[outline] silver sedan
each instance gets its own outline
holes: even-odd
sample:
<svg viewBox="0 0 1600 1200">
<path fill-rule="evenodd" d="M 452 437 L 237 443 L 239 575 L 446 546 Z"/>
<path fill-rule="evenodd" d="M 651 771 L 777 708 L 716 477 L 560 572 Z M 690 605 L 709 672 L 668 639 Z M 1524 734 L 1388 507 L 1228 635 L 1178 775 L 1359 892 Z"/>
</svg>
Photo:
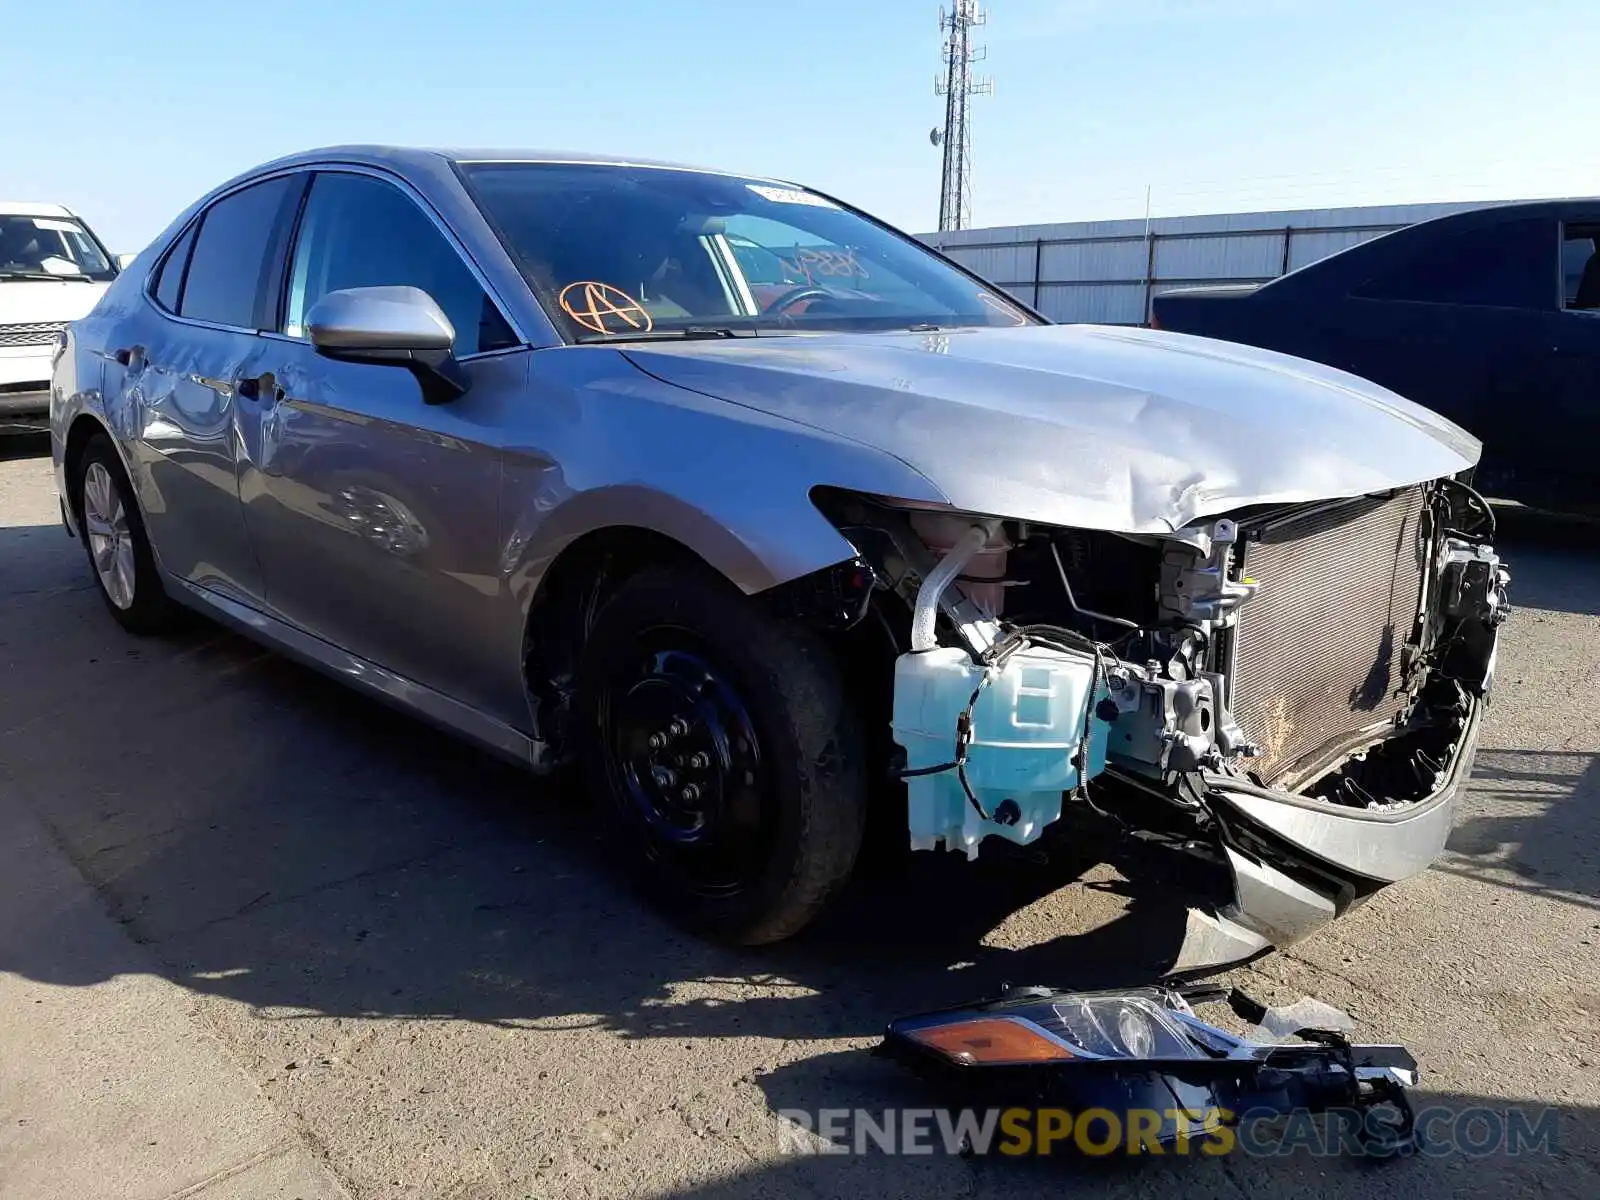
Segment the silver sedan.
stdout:
<svg viewBox="0 0 1600 1200">
<path fill-rule="evenodd" d="M 1490 684 L 1507 575 L 1490 545 L 1492 515 L 1466 482 L 1481 447 L 1467 432 L 1391 393 L 1332 369 L 1241 347 L 1143 330 L 1056 326 L 920 244 L 833 198 L 786 181 L 592 156 L 351 147 L 292 156 L 234 178 L 183 212 L 61 340 L 51 394 L 53 451 L 65 525 L 82 540 L 110 613 L 132 633 L 153 633 L 195 609 L 536 770 L 576 769 L 623 861 L 694 926 L 739 944 L 774 941 L 801 929 L 850 874 L 875 805 L 919 848 L 978 852 L 1038 840 L 1072 805 L 1180 848 L 1215 873 L 1230 901 L 1194 910 L 1176 968 L 1231 962 L 1305 936 L 1366 894 L 1425 869 L 1444 846 Z"/>
</svg>

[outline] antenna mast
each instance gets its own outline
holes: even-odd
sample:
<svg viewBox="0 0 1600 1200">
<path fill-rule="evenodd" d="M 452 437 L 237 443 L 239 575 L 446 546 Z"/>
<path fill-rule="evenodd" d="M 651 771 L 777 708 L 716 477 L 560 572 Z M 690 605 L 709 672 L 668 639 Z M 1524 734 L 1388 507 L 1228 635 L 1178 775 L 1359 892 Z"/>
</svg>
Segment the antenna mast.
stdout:
<svg viewBox="0 0 1600 1200">
<path fill-rule="evenodd" d="M 970 175 L 971 163 L 969 100 L 971 96 L 993 94 L 993 82 L 991 78 L 973 79 L 972 66 L 986 58 L 986 48 L 971 46 L 971 30 L 986 23 L 987 13 L 980 9 L 978 0 L 952 0 L 953 6 L 949 11 L 940 9 L 940 29 L 946 36 L 943 49 L 946 70 L 943 76 L 935 79 L 935 94 L 946 98 L 946 111 L 942 137 L 934 139 L 937 145 L 942 141 L 943 161 L 940 200 L 939 231 L 958 230 L 969 226 L 971 221 Z"/>
</svg>

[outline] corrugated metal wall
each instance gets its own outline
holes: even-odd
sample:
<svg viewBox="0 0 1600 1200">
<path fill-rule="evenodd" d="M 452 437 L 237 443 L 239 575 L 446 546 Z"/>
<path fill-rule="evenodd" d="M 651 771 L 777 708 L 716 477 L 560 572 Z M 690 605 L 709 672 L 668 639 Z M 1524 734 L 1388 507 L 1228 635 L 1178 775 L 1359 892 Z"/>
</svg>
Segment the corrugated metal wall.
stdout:
<svg viewBox="0 0 1600 1200">
<path fill-rule="evenodd" d="M 1141 219 L 989 228 L 920 235 L 923 240 L 1057 321 L 1136 325 L 1147 322 L 1150 296 L 1176 287 L 1225 282 L 1264 282 L 1389 231 L 1438 216 L 1488 206 L 1486 201 L 1155 218 L 1147 224 Z"/>
</svg>

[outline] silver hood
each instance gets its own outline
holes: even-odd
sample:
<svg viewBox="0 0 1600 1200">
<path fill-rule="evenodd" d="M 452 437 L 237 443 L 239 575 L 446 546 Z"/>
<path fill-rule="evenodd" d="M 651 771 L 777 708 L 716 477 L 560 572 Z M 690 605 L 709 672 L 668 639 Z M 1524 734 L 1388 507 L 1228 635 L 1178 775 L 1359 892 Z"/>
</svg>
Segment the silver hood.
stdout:
<svg viewBox="0 0 1600 1200">
<path fill-rule="evenodd" d="M 1179 528 L 1199 518 L 1259 503 L 1290 503 L 1366 494 L 1453 474 L 1476 464 L 1482 445 L 1460 426 L 1354 375 L 1277 353 L 1175 333 L 1077 325 L 953 330 L 944 333 L 824 334 L 719 341 L 651 342 L 625 348 L 637 366 L 668 383 L 850 438 L 897 457 L 929 479 L 957 509 L 1060 525 L 1154 534 Z"/>
</svg>

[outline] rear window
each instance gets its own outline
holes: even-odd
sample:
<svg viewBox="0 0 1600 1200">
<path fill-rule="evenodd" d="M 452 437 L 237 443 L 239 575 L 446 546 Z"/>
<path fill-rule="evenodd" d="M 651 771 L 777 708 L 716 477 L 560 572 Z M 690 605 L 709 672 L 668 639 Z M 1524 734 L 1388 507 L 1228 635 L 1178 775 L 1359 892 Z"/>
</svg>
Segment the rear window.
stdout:
<svg viewBox="0 0 1600 1200">
<path fill-rule="evenodd" d="M 168 253 L 159 268 L 154 293 L 157 302 L 169 312 L 178 313 L 184 273 L 194 241 L 197 225 L 191 224 Z"/>
<path fill-rule="evenodd" d="M 1361 298 L 1457 305 L 1550 309 L 1557 290 L 1552 226 L 1544 219 L 1530 218 L 1507 221 L 1446 236 L 1418 247 L 1409 258 L 1372 278 L 1352 293 Z"/>
<path fill-rule="evenodd" d="M 1600 309 L 1600 255 L 1597 251 L 1597 241 L 1600 237 L 1600 223 L 1586 224 L 1568 224 L 1564 229 L 1562 256 L 1564 307 L 1570 310 L 1595 311 Z"/>
<path fill-rule="evenodd" d="M 283 176 L 247 187 L 216 202 L 204 215 L 190 257 L 178 309 L 183 316 L 238 328 L 253 329 L 271 328 L 275 323 L 267 285 L 280 268 L 291 203 L 297 203 L 303 176 Z"/>
</svg>

